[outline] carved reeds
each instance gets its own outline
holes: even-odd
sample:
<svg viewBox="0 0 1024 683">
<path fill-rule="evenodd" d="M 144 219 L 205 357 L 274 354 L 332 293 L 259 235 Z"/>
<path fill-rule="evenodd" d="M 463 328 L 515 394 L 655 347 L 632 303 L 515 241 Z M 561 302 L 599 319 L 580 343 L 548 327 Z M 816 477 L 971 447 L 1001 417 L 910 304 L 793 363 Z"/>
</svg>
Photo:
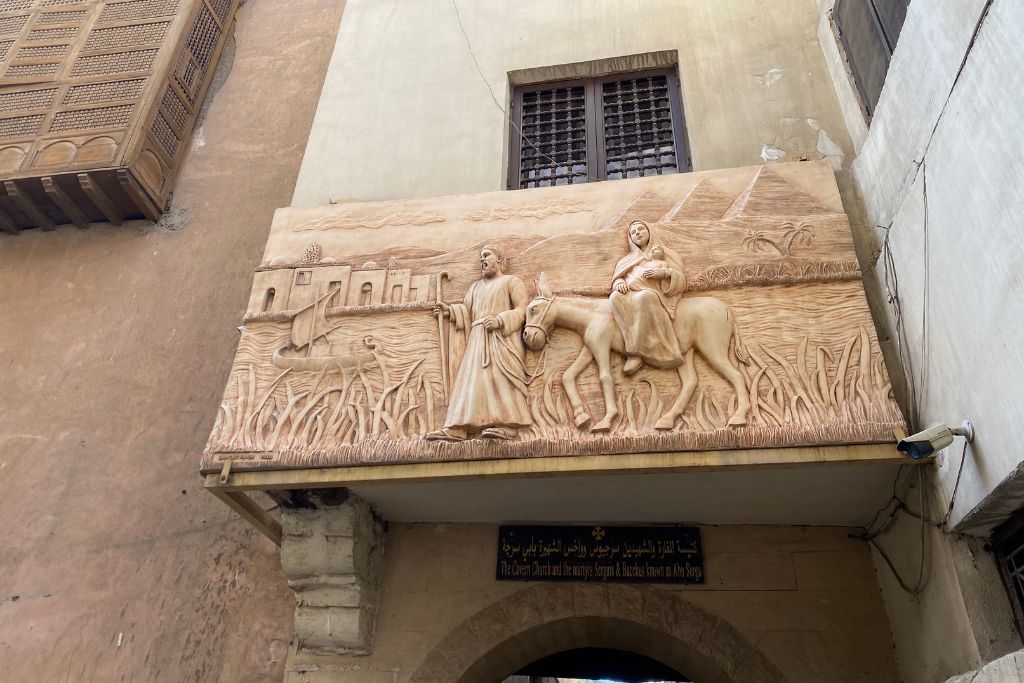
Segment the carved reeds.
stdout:
<svg viewBox="0 0 1024 683">
<path fill-rule="evenodd" d="M 529 402 L 534 425 L 513 442 L 428 443 L 419 438 L 439 426 L 445 412 L 439 387 L 417 360 L 408 366 L 399 379 L 377 391 L 365 369 L 355 374 L 321 371 L 308 389 L 298 391 L 288 369 L 260 389 L 252 364 L 234 376 L 234 395 L 222 402 L 208 451 L 218 456 L 257 460 L 269 457 L 289 466 L 307 466 L 613 453 L 708 450 L 878 441 L 891 439 L 891 430 L 903 422 L 893 401 L 880 354 L 872 354 L 869 334 L 864 326 L 838 350 L 801 340 L 794 356 L 761 344 L 747 346 L 751 362 L 743 367 L 752 406 L 746 427 L 725 426 L 735 407 L 735 397 L 721 399 L 722 392 L 700 385 L 671 432 L 653 430 L 672 398 L 675 382 L 657 383 L 643 377 L 618 386 L 618 415 L 608 433 L 596 434 L 576 427 L 557 372 L 532 386 Z M 386 364 L 380 368 L 382 377 L 390 377 Z"/>
</svg>

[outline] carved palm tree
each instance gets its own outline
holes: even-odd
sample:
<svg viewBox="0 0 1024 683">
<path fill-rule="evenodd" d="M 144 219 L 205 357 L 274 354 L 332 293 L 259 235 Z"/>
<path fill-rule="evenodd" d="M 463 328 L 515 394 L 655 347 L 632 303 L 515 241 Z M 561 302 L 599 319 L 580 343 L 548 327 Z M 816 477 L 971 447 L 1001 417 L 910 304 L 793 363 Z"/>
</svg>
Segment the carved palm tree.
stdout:
<svg viewBox="0 0 1024 683">
<path fill-rule="evenodd" d="M 802 222 L 798 225 L 791 222 L 787 222 L 782 225 L 785 230 L 782 239 L 778 241 L 762 231 L 750 231 L 743 241 L 743 246 L 749 250 L 755 252 L 763 250 L 770 246 L 774 248 L 781 256 L 792 256 L 793 247 L 808 246 L 813 242 L 813 234 L 808 223 Z"/>
</svg>

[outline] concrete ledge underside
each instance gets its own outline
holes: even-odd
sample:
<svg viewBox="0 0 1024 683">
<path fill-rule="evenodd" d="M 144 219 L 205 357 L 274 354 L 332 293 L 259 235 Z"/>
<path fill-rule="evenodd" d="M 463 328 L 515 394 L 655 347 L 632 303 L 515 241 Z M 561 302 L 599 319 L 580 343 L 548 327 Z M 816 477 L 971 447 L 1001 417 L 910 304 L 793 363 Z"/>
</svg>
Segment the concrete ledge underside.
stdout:
<svg viewBox="0 0 1024 683">
<path fill-rule="evenodd" d="M 206 487 L 223 499 L 226 495 L 243 496 L 246 491 L 346 487 L 369 502 L 386 520 L 402 522 L 499 522 L 517 521 L 693 523 L 708 524 L 784 524 L 862 526 L 891 494 L 891 483 L 900 464 L 908 463 L 890 443 L 843 446 L 505 460 L 230 473 L 223 485 L 218 474 L 206 474 Z"/>
</svg>

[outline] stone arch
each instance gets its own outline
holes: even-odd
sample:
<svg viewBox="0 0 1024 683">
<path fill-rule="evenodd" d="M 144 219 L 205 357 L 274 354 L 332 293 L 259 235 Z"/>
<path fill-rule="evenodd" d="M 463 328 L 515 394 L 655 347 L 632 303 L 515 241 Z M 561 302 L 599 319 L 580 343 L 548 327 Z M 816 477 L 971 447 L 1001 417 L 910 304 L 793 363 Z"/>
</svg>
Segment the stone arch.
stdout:
<svg viewBox="0 0 1024 683">
<path fill-rule="evenodd" d="M 426 657 L 409 681 L 413 683 L 497 683 L 529 663 L 558 652 L 585 647 L 599 647 L 625 650 L 650 657 L 689 676 L 698 683 L 786 683 L 786 679 L 777 667 L 732 625 L 689 602 L 682 593 L 645 586 L 617 584 L 548 584 L 529 587 L 491 604 L 456 627 Z"/>
</svg>

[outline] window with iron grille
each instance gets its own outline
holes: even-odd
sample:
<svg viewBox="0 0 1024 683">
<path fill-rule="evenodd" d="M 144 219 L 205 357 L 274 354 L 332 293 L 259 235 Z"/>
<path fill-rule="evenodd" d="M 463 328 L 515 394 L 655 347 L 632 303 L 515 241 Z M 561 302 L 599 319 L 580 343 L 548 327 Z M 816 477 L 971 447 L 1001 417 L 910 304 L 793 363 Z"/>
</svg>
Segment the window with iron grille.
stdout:
<svg viewBox="0 0 1024 683">
<path fill-rule="evenodd" d="M 614 75 L 582 80 L 553 82 L 517 87 L 513 94 L 513 109 L 511 119 L 509 189 L 519 189 L 678 173 L 690 170 L 690 160 L 685 136 L 677 78 L 672 70 L 658 70 Z"/>
<path fill-rule="evenodd" d="M 1013 611 L 1015 624 L 1020 635 L 1024 639 L 1024 510 L 1018 510 L 1013 516 L 994 531 L 992 539 L 996 558 Z"/>
<path fill-rule="evenodd" d="M 905 19 L 910 0 L 834 0 L 833 17 L 867 116 L 872 116 L 880 95 L 894 50 Z"/>
</svg>

